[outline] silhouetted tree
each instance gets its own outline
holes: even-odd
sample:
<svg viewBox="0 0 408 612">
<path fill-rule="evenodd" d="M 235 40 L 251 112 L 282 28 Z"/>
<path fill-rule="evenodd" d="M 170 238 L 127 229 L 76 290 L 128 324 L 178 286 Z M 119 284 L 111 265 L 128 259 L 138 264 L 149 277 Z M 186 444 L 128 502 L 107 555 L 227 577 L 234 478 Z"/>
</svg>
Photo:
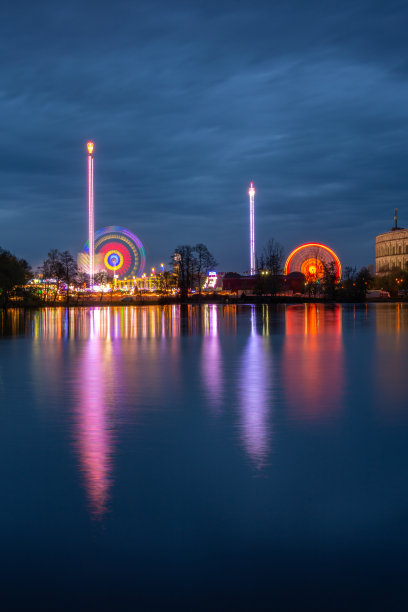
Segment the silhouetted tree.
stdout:
<svg viewBox="0 0 408 612">
<path fill-rule="evenodd" d="M 367 267 L 362 267 L 356 277 L 356 285 L 357 299 L 364 301 L 366 298 L 366 294 L 367 290 L 372 286 L 373 277 Z"/>
<path fill-rule="evenodd" d="M 67 303 L 69 300 L 69 292 L 71 284 L 75 283 L 78 271 L 77 265 L 75 259 L 69 251 L 65 251 L 59 254 L 59 262 L 61 273 L 61 277 L 62 281 L 66 284 L 66 295 Z"/>
<path fill-rule="evenodd" d="M 201 290 L 204 277 L 207 276 L 208 272 L 216 267 L 217 263 L 215 259 L 206 246 L 205 244 L 199 243 L 193 248 L 195 254 L 196 264 L 195 268 L 196 268 L 197 281 L 199 293 L 201 296 Z"/>
<path fill-rule="evenodd" d="M 56 295 L 59 291 L 61 281 L 63 272 L 59 258 L 60 254 L 57 249 L 53 249 L 49 251 L 47 259 L 45 260 L 40 268 L 43 277 L 43 281 L 46 287 L 46 295 L 48 299 L 50 282 L 51 280 L 55 281 L 53 296 L 53 300 L 55 300 Z"/>
<path fill-rule="evenodd" d="M 337 271 L 336 266 L 334 262 L 330 262 L 329 264 L 324 264 L 324 272 L 323 277 L 321 283 L 323 292 L 325 297 L 331 300 L 334 300 L 336 296 L 337 280 Z"/>
<path fill-rule="evenodd" d="M 398 297 L 400 291 L 404 292 L 408 292 L 408 272 L 404 271 L 399 268 L 395 268 L 387 274 L 376 275 L 374 283 L 375 288 L 384 290 L 389 292 L 392 297 Z"/>
<path fill-rule="evenodd" d="M 25 285 L 27 281 L 31 278 L 31 268 L 26 260 L 17 258 L 16 256 L 0 247 L 0 303 L 3 307 L 7 306 L 11 291 L 17 286 Z"/>
<path fill-rule="evenodd" d="M 364 267 L 358 272 L 356 268 L 348 266 L 344 270 L 341 284 L 338 290 L 340 295 L 344 298 L 351 301 L 365 301 L 367 289 L 371 287 L 373 282 L 373 278 L 368 269 Z"/>
<path fill-rule="evenodd" d="M 258 260 L 257 261 L 257 269 L 259 278 L 257 291 L 263 293 L 269 293 L 272 295 L 276 295 L 282 285 L 283 277 L 282 279 L 284 260 L 284 248 L 273 238 L 271 238 L 264 247 Z"/>
<path fill-rule="evenodd" d="M 47 259 L 42 263 L 41 270 L 45 284 L 48 280 L 52 279 L 56 281 L 56 289 L 54 295 L 55 300 L 55 293 L 59 293 L 61 284 L 63 281 L 66 285 L 66 299 L 69 300 L 69 286 L 76 282 L 78 270 L 75 260 L 69 251 L 60 252 L 56 249 L 52 249 L 48 254 Z"/>
<path fill-rule="evenodd" d="M 175 271 L 177 275 L 178 283 L 178 287 L 180 290 L 180 296 L 182 299 L 186 299 L 189 291 L 194 283 L 194 279 L 196 268 L 196 262 L 193 249 L 190 245 L 181 245 L 175 249 L 174 255 L 173 257 L 175 265 Z"/>
</svg>

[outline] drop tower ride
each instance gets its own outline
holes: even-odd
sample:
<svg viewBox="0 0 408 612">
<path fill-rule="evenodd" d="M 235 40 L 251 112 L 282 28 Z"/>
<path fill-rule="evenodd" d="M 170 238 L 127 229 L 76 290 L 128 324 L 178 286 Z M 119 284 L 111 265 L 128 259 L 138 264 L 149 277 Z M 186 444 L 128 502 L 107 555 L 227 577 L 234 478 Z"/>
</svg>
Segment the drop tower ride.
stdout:
<svg viewBox="0 0 408 612">
<path fill-rule="evenodd" d="M 93 159 L 94 143 L 90 140 L 87 144 L 88 158 L 88 208 L 89 230 L 89 282 L 90 288 L 93 288 L 94 282 L 94 168 Z"/>
<path fill-rule="evenodd" d="M 249 190 L 250 206 L 250 275 L 256 275 L 255 254 L 255 219 L 254 217 L 255 213 L 254 209 L 255 205 L 255 189 L 252 181 L 251 181 Z"/>
</svg>

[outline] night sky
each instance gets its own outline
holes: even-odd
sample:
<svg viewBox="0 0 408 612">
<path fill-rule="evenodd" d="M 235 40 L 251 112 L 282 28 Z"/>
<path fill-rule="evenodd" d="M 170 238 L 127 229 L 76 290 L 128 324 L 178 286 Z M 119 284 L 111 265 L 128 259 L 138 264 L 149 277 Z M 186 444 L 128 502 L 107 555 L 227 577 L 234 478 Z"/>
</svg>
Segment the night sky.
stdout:
<svg viewBox="0 0 408 612">
<path fill-rule="evenodd" d="M 236 0 L 67 2 L 7 2 L 1 8 L 0 31 L 1 76 L 0 85 L 0 245 L 27 259 L 36 267 L 53 247 L 77 253 L 87 238 L 86 140 L 95 140 L 95 180 L 96 228 L 120 224 L 137 234 L 146 246 L 148 267 L 168 260 L 177 244 L 205 242 L 219 263 L 219 271 L 248 270 L 248 184 L 255 181 L 257 252 L 270 236 L 282 242 L 286 254 L 303 241 L 322 241 L 336 250 L 343 264 L 361 266 L 374 262 L 374 238 L 392 226 L 394 207 L 400 208 L 400 225 L 408 227 L 408 71 L 407 2 L 365 0 L 240 2 Z"/>
</svg>

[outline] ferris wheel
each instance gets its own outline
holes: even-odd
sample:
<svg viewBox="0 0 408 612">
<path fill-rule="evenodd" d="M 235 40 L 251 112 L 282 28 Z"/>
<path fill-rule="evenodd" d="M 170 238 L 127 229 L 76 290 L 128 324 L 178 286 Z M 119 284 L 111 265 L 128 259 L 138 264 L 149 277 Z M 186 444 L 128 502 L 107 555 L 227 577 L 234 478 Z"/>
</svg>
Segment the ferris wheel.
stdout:
<svg viewBox="0 0 408 612">
<path fill-rule="evenodd" d="M 144 246 L 138 237 L 127 229 L 119 226 L 107 226 L 95 232 L 95 269 L 99 271 L 106 271 L 109 276 L 114 276 L 120 279 L 132 276 L 140 277 L 144 271 L 146 256 Z M 86 256 L 89 251 L 89 244 L 87 241 L 83 248 L 83 252 Z"/>
<path fill-rule="evenodd" d="M 334 251 L 326 245 L 319 243 L 306 243 L 301 245 L 292 251 L 286 261 L 284 272 L 287 275 L 293 272 L 301 272 L 305 277 L 307 282 L 316 282 L 322 278 L 326 269 L 332 267 L 336 273 L 336 281 L 340 280 L 342 272 L 340 260 Z"/>
</svg>

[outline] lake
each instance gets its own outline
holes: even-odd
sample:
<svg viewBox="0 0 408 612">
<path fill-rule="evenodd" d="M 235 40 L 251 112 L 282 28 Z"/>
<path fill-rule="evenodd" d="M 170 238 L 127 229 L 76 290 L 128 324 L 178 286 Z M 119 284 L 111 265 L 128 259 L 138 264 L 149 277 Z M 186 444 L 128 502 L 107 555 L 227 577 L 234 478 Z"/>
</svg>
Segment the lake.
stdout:
<svg viewBox="0 0 408 612">
<path fill-rule="evenodd" d="M 408 304 L 333 305 L 309 304 L 268 306 L 165 306 L 14 310 L 0 314 L 0 336 L 1 596 L 2 610 L 288 610 L 406 610 L 408 540 Z"/>
</svg>

